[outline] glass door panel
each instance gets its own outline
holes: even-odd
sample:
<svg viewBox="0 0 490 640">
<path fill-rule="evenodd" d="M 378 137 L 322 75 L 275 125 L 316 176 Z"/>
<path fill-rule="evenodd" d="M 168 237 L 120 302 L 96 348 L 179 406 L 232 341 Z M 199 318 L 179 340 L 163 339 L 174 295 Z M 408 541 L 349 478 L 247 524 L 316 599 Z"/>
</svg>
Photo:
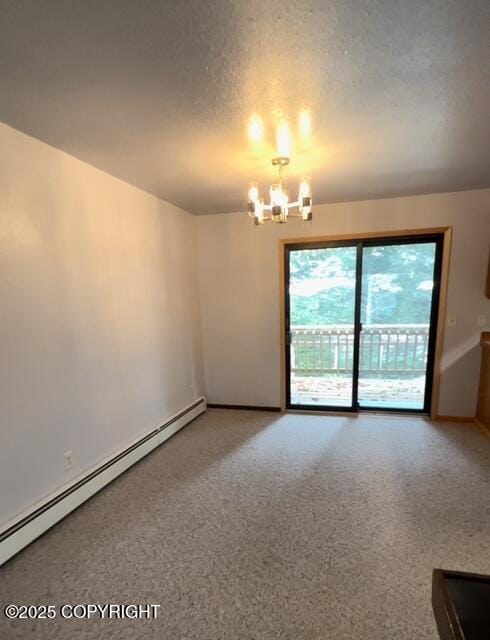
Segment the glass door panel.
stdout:
<svg viewBox="0 0 490 640">
<path fill-rule="evenodd" d="M 317 248 L 288 248 L 286 255 L 287 286 L 286 325 L 288 344 L 286 351 L 288 386 L 287 384 L 288 406 L 295 407 L 352 409 L 354 405 L 354 386 L 353 381 L 354 363 L 357 245 L 332 246 Z"/>
<path fill-rule="evenodd" d="M 433 314 L 434 283 L 438 276 L 437 259 L 437 241 L 401 241 L 366 243 L 363 248 L 362 263 L 361 324 L 358 391 L 358 402 L 360 407 L 399 410 L 427 410 L 429 401 L 427 389 L 428 373 L 431 355 L 429 351 Z"/>
</svg>

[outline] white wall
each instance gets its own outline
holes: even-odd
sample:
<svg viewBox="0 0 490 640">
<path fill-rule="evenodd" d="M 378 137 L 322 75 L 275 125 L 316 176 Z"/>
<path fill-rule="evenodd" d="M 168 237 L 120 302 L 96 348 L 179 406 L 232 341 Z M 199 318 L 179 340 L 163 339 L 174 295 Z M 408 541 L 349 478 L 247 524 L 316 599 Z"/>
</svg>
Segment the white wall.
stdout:
<svg viewBox="0 0 490 640">
<path fill-rule="evenodd" d="M 165 418 L 202 394 L 200 329 L 195 254 L 195 224 L 192 216 L 92 167 L 0 123 L 0 524 L 6 521 L 134 439 L 163 423 Z M 64 469 L 64 451 L 73 450 L 74 466 L 68 473 Z"/>
<path fill-rule="evenodd" d="M 475 191 L 316 206 L 312 225 L 293 219 L 285 225 L 269 225 L 257 230 L 244 213 L 203 216 L 197 219 L 199 268 L 204 357 L 205 387 L 208 402 L 280 406 L 279 285 L 279 238 L 446 226 L 452 225 L 454 230 L 448 299 L 448 313 L 457 315 L 457 327 L 446 329 L 441 394 L 439 413 L 445 415 L 474 416 L 480 356 L 478 344 L 482 328 L 477 326 L 477 314 L 486 314 L 490 322 L 490 302 L 483 296 L 490 237 L 490 190 Z"/>
</svg>

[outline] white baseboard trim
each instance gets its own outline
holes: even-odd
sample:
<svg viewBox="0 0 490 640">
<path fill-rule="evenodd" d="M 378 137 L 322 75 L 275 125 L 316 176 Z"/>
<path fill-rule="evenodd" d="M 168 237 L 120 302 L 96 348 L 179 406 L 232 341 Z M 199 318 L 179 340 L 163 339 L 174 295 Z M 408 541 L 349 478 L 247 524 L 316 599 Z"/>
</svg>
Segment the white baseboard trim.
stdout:
<svg viewBox="0 0 490 640">
<path fill-rule="evenodd" d="M 102 488 L 206 410 L 206 399 L 201 397 L 177 413 L 171 416 L 160 426 L 74 481 L 46 498 L 5 528 L 0 534 L 0 566 Z"/>
</svg>

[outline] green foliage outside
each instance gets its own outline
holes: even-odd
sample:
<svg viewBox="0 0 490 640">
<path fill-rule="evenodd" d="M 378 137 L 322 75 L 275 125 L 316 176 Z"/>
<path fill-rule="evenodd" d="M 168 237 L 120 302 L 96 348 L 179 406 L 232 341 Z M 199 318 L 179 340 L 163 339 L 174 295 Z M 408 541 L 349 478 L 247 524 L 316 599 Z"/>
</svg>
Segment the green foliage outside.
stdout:
<svg viewBox="0 0 490 640">
<path fill-rule="evenodd" d="M 435 251 L 433 242 L 414 245 L 397 245 L 365 248 L 363 254 L 363 267 L 361 313 L 361 321 L 366 324 L 429 324 Z M 317 325 L 352 324 L 354 315 L 356 247 L 339 247 L 324 249 L 295 251 L 290 254 L 291 289 L 290 293 L 291 315 L 291 325 Z"/>
</svg>

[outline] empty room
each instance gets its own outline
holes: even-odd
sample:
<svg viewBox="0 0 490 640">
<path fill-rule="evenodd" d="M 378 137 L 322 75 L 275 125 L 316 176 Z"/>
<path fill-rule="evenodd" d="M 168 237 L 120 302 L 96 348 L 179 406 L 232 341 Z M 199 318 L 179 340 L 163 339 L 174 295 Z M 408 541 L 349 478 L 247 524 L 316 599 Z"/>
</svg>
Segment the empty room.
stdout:
<svg viewBox="0 0 490 640">
<path fill-rule="evenodd" d="M 0 636 L 1 640 L 485 640 L 490 639 L 490 6 L 487 0 L 269 0 L 0 0 Z"/>
</svg>

